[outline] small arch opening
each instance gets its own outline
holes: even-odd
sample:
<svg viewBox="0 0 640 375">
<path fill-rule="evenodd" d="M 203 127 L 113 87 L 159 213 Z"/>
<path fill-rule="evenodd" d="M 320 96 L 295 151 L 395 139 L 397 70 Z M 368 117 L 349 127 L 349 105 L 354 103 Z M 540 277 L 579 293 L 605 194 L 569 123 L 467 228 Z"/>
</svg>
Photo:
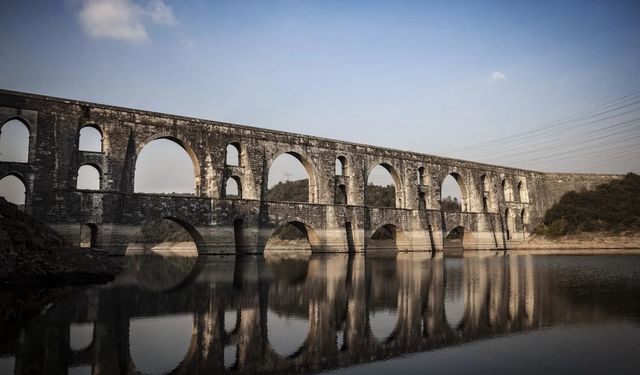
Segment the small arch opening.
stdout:
<svg viewBox="0 0 640 375">
<path fill-rule="evenodd" d="M 424 174 L 425 168 L 423 167 L 419 167 L 417 170 L 417 182 L 418 186 L 422 187 L 425 183 L 424 178 Z"/>
<path fill-rule="evenodd" d="M 387 207 L 392 208 L 397 207 L 401 207 L 401 201 L 397 194 L 399 189 L 397 185 L 398 179 L 393 177 L 395 173 L 390 165 L 384 163 L 375 166 L 368 175 L 365 190 L 365 205 L 371 207 Z"/>
<path fill-rule="evenodd" d="M 13 119 L 4 123 L 0 128 L 0 161 L 28 163 L 29 159 L 29 144 L 30 132 L 28 127 L 25 123 L 18 119 Z"/>
<path fill-rule="evenodd" d="M 338 176 L 345 176 L 346 174 L 346 169 L 347 165 L 346 162 L 346 157 L 342 156 L 340 156 L 336 158 L 335 165 L 335 175 Z"/>
<path fill-rule="evenodd" d="M 241 183 L 239 177 L 235 176 L 230 176 L 232 177 L 227 178 L 225 184 L 225 188 L 224 197 L 230 199 L 240 199 L 242 195 L 241 192 Z"/>
<path fill-rule="evenodd" d="M 81 226 L 80 241 L 80 248 L 96 248 L 97 241 L 97 237 L 98 229 L 96 225 L 92 223 L 88 223 Z"/>
<path fill-rule="evenodd" d="M 17 176 L 13 175 L 8 175 L 0 179 L 0 196 L 4 197 L 8 202 L 16 205 L 19 209 L 24 211 L 25 204 L 26 200 L 26 187 L 22 179 Z"/>
<path fill-rule="evenodd" d="M 226 148 L 226 153 L 225 162 L 227 166 L 240 166 L 240 144 L 236 142 L 235 142 L 228 144 Z"/>
<path fill-rule="evenodd" d="M 77 184 L 76 188 L 80 190 L 100 190 L 101 173 L 95 166 L 91 165 L 82 165 L 78 170 L 77 180 Z"/>
<path fill-rule="evenodd" d="M 102 134 L 98 129 L 93 126 L 85 126 L 80 129 L 79 134 L 79 151 L 99 152 L 103 152 L 103 138 Z"/>
<path fill-rule="evenodd" d="M 507 179 L 503 179 L 501 183 L 502 197 L 505 202 L 509 202 L 513 201 L 513 193 L 511 185 Z"/>
<path fill-rule="evenodd" d="M 522 180 L 521 179 L 518 183 L 517 188 L 518 197 L 520 202 L 523 203 L 528 203 L 528 193 L 526 185 L 526 181 Z"/>
</svg>

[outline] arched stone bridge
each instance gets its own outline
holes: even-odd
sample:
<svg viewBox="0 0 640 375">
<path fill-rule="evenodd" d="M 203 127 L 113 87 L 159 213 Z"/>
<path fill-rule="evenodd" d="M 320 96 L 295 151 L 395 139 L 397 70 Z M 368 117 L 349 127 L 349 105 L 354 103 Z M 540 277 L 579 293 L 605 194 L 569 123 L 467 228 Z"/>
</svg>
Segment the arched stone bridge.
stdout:
<svg viewBox="0 0 640 375">
<path fill-rule="evenodd" d="M 80 243 L 81 226 L 89 224 L 93 231 L 93 246 L 121 254 L 131 237 L 146 220 L 164 217 L 178 222 L 194 234 L 200 253 L 261 253 L 274 230 L 285 223 L 293 222 L 306 231 L 312 250 L 329 252 L 362 251 L 375 231 L 382 226 L 392 227 L 398 249 L 413 251 L 436 251 L 442 249 L 444 238 L 453 230 L 462 227 L 464 248 L 487 249 L 508 249 L 510 242 L 523 240 L 540 221 L 545 212 L 565 191 L 592 187 L 616 177 L 611 175 L 552 174 L 473 162 L 258 128 L 9 91 L 0 90 L 0 125 L 17 118 L 30 130 L 28 162 L 0 162 L 0 179 L 8 175 L 18 176 L 26 185 L 26 211 L 51 225 L 76 244 Z M 196 179 L 196 193 L 190 196 L 134 193 L 135 164 L 141 149 L 151 141 L 164 138 L 173 140 L 185 149 L 193 162 Z M 285 152 L 301 160 L 309 175 L 309 203 L 271 202 L 266 200 L 268 172 L 272 162 Z M 379 164 L 386 168 L 394 179 L 396 189 L 395 208 L 376 208 L 364 206 L 368 173 Z M 448 174 L 456 179 L 462 190 L 462 212 L 441 211 L 439 204 L 441 183 Z M 78 171 L 84 164 L 93 166 L 100 172 L 100 189 L 96 191 L 76 189 Z M 102 152 L 79 151 L 79 133 L 87 126 L 97 129 L 102 134 Z M 240 185 L 241 197 L 232 199 L 224 197 L 225 185 L 230 177 Z M 226 165 L 225 158 L 228 144 L 239 149 L 239 166 Z M 346 195 L 346 204 L 336 204 L 336 194 Z M 342 173 L 335 175 L 336 159 L 343 163 Z"/>
</svg>

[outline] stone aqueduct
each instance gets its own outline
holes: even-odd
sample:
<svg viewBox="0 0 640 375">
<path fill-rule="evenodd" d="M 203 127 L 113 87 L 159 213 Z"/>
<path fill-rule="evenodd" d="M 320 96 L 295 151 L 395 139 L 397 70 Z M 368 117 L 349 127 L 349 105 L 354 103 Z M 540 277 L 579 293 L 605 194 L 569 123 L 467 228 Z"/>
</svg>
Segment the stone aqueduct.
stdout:
<svg viewBox="0 0 640 375">
<path fill-rule="evenodd" d="M 0 125 L 17 118 L 30 130 L 28 162 L 0 162 L 0 179 L 8 175 L 19 177 L 26 186 L 25 210 L 55 228 L 74 243 L 79 245 L 81 226 L 90 224 L 94 231 L 93 245 L 116 254 L 123 253 L 129 240 L 145 221 L 157 218 L 169 218 L 181 224 L 192 234 L 201 253 L 261 253 L 274 230 L 285 223 L 293 223 L 305 232 L 313 251 L 335 252 L 360 251 L 367 248 L 372 234 L 382 226 L 393 228 L 398 249 L 413 251 L 442 251 L 444 238 L 454 229 L 464 227 L 463 241 L 465 249 L 504 249 L 518 245 L 540 221 L 545 211 L 566 191 L 592 187 L 616 177 L 611 175 L 553 174 L 492 165 L 245 126 L 9 91 L 0 90 Z M 173 140 L 185 149 L 193 162 L 196 179 L 196 192 L 193 196 L 134 193 L 135 159 L 150 141 L 163 138 Z M 266 200 L 268 173 L 272 162 L 283 153 L 291 154 L 301 161 L 309 175 L 309 203 L 271 202 Z M 396 190 L 396 207 L 384 208 L 364 206 L 368 173 L 379 164 L 386 168 L 394 179 Z M 462 191 L 462 212 L 441 211 L 439 203 L 441 183 L 448 174 L 456 179 Z M 76 189 L 78 170 L 83 165 L 92 165 L 100 172 L 100 189 L 95 191 Z M 79 132 L 89 125 L 102 134 L 102 152 L 79 151 Z M 229 178 L 237 180 L 242 196 L 232 199 L 224 196 L 224 186 Z M 239 149 L 239 166 L 225 165 L 226 148 L 231 144 Z M 334 204 L 336 191 L 346 194 L 346 204 Z M 337 158 L 342 162 L 343 172 L 337 175 L 334 168 Z"/>
</svg>

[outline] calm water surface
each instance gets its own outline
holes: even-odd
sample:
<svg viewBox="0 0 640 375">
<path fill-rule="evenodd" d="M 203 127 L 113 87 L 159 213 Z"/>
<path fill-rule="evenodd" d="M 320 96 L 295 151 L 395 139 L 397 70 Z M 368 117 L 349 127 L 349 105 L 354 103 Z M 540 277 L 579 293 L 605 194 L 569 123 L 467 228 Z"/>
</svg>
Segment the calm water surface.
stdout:
<svg viewBox="0 0 640 375">
<path fill-rule="evenodd" d="M 16 338 L 0 338 L 0 374 L 45 373 L 49 374 L 284 373 L 478 373 L 640 373 L 640 256 L 542 256 L 522 255 L 433 259 L 423 255 L 399 254 L 395 256 L 314 255 L 309 259 L 279 260 L 254 257 L 177 257 L 141 256 L 121 258 L 127 270 L 112 283 L 83 290 L 46 308 L 41 315 L 21 324 L 20 333 Z"/>
</svg>

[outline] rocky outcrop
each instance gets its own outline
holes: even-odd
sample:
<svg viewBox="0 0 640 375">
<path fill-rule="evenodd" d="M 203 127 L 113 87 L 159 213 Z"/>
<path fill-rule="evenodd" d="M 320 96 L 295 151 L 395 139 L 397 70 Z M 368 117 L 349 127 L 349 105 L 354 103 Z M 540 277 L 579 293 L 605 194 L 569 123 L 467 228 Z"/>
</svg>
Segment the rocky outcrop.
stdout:
<svg viewBox="0 0 640 375">
<path fill-rule="evenodd" d="M 120 269 L 108 256 L 102 253 L 73 247 L 59 234 L 48 226 L 24 213 L 0 196 L 0 282 L 5 283 L 21 282 L 26 283 L 54 282 L 73 283 L 107 282 L 113 279 Z"/>
</svg>

